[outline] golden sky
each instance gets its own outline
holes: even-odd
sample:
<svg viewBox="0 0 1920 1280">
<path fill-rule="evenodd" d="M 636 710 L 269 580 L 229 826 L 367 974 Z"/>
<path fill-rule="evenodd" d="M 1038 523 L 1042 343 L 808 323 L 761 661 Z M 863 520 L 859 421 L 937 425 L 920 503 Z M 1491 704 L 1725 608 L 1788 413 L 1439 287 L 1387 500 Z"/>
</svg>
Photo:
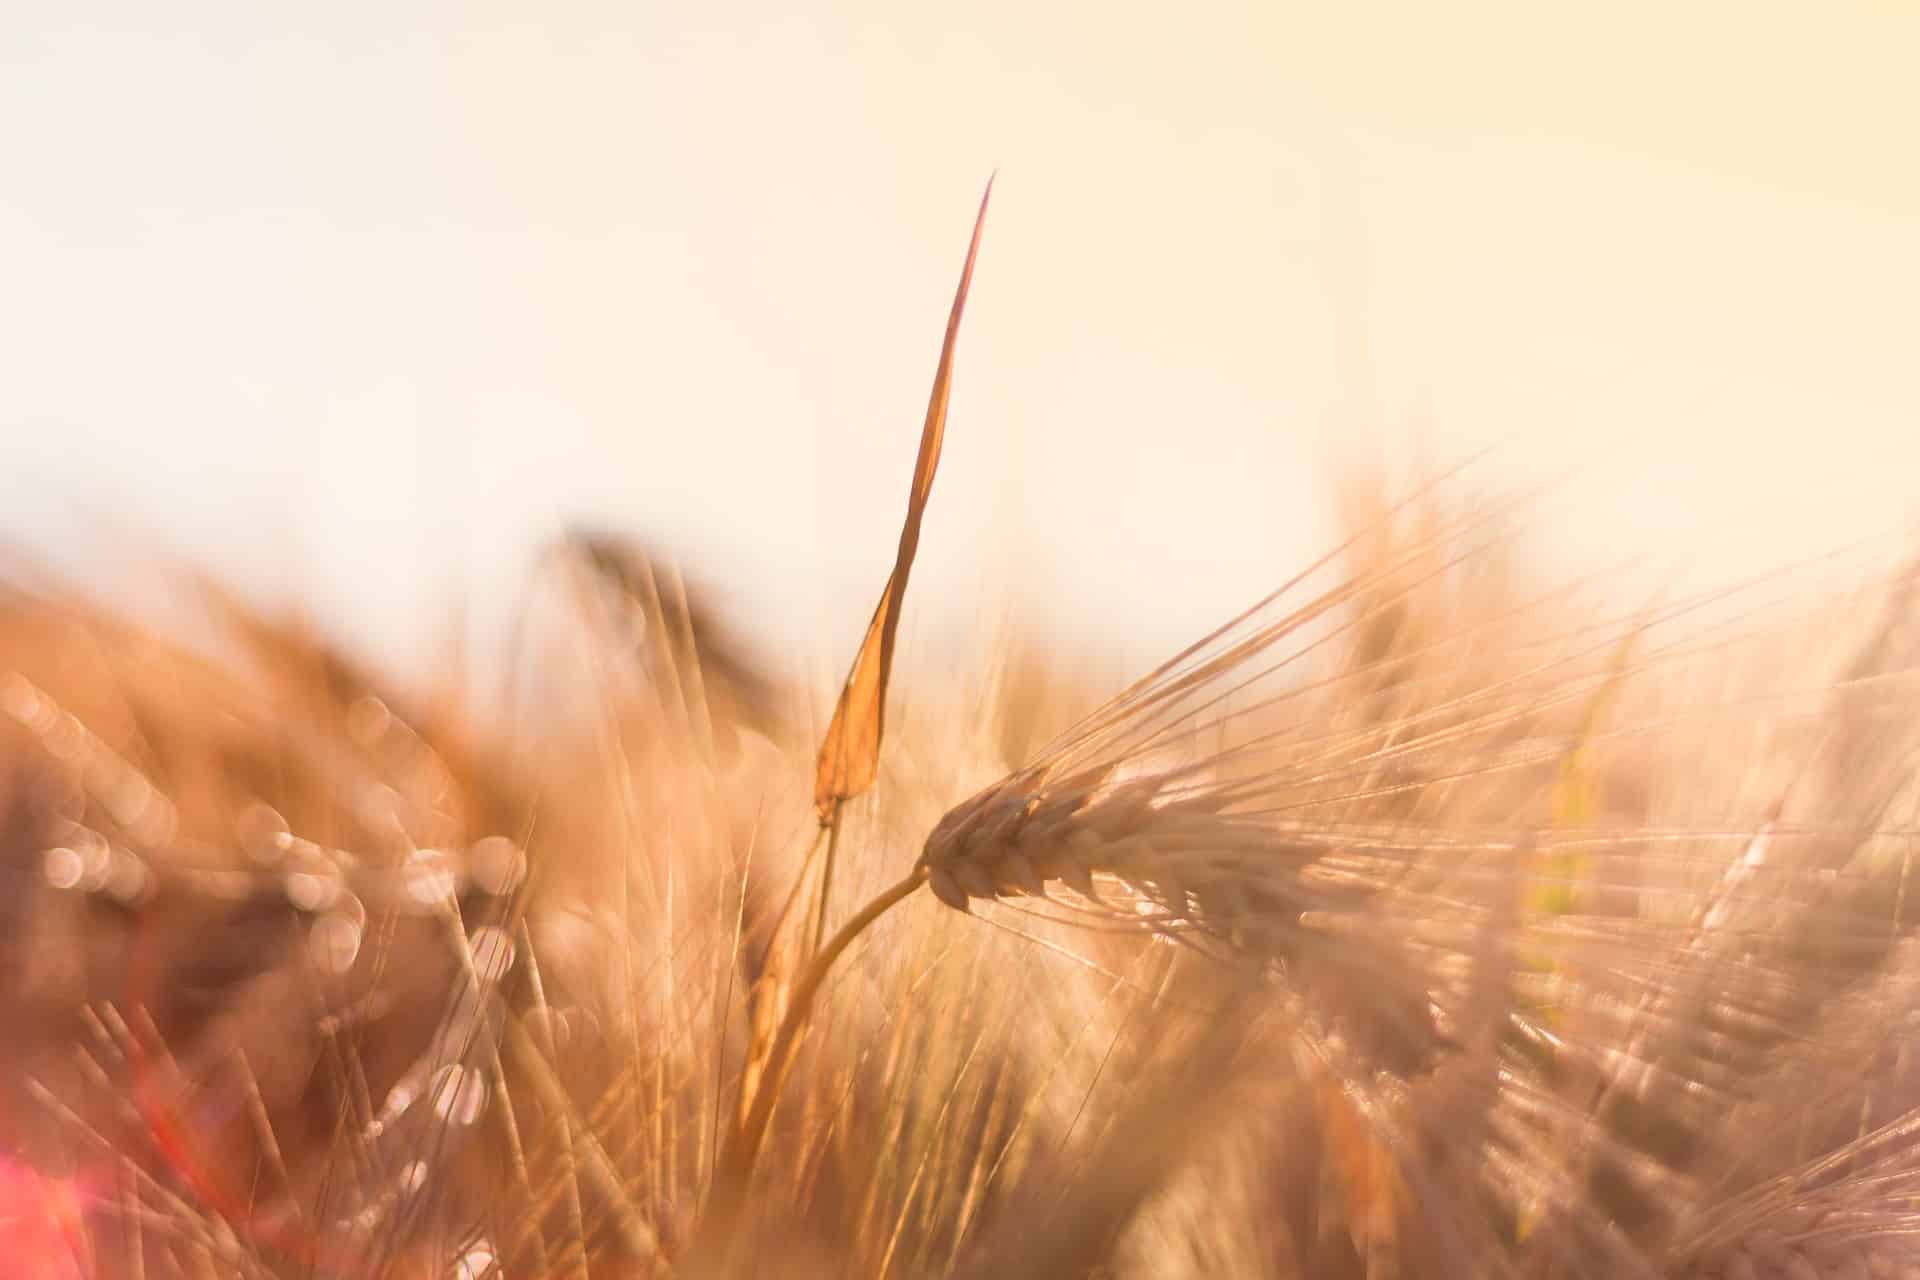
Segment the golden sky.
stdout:
<svg viewBox="0 0 1920 1280">
<path fill-rule="evenodd" d="M 1089 646 L 1139 656 L 1180 640 L 1281 575 L 1322 537 L 1329 436 L 1417 426 L 1438 453 L 1517 432 L 1539 442 L 1652 432 L 1640 494 L 1573 538 L 1668 538 L 1712 503 L 1825 470 L 1890 510 L 1906 499 L 1920 399 L 1920 167 L 1912 163 L 1920 5 L 1690 4 L 840 5 L 799 17 L 771 4 L 485 4 L 260 6 L 140 4 L 9 4 L 0 11 L 0 351 L 0 531 L 83 566 L 117 561 L 131 521 L 269 591 L 292 587 L 398 654 L 420 645 L 433 607 L 461 588 L 501 608 L 532 544 L 579 514 L 651 531 L 747 600 L 800 651 L 849 652 L 888 565 L 942 323 L 980 184 L 1000 173 L 960 357 L 949 440 L 914 589 L 926 615 L 966 626 L 1008 594 L 1081 630 Z"/>
</svg>

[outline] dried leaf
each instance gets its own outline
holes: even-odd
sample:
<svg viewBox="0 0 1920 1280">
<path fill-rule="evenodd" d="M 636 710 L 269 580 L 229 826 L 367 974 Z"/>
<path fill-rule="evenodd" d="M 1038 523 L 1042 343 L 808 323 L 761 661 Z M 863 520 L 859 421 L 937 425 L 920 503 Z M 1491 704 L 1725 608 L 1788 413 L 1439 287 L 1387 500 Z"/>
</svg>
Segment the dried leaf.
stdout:
<svg viewBox="0 0 1920 1280">
<path fill-rule="evenodd" d="M 950 391 L 954 351 L 974 267 L 992 185 L 991 179 L 983 195 L 962 273 L 950 313 L 915 466 L 908 507 L 893 568 L 842 691 L 818 756 L 814 800 L 822 823 L 828 822 L 838 803 L 867 789 L 874 779 L 884 724 L 884 706 L 902 599 L 919 541 L 922 519 L 940 457 Z"/>
</svg>

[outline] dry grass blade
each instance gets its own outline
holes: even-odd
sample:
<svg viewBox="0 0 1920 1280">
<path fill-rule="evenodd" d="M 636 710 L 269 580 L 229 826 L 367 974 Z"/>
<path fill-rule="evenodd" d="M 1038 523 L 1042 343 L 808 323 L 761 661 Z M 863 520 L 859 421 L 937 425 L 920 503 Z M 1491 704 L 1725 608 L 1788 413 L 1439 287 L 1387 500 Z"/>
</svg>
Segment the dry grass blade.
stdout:
<svg viewBox="0 0 1920 1280">
<path fill-rule="evenodd" d="M 919 540 L 922 520 L 940 458 L 951 385 L 954 352 L 971 281 L 992 186 L 991 178 L 983 195 L 950 314 L 917 456 L 907 512 L 901 531 L 896 560 L 838 701 L 817 759 L 814 801 L 822 824 L 827 824 L 841 802 L 864 791 L 874 781 L 884 724 L 885 699 L 902 602 Z"/>
</svg>

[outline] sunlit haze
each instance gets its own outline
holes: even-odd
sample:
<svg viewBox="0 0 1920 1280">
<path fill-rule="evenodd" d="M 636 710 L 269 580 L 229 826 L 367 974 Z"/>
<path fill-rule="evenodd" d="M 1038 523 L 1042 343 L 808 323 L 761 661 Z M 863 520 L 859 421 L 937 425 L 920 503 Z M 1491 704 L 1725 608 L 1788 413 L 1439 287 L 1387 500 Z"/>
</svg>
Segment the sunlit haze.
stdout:
<svg viewBox="0 0 1920 1280">
<path fill-rule="evenodd" d="M 505 615 L 538 544 L 580 519 L 637 531 L 716 586 L 761 642 L 809 663 L 845 661 L 889 564 L 940 334 L 980 187 L 998 173 L 915 590 L 918 627 L 954 634 L 1011 610 L 1066 629 L 1088 650 L 1136 659 L 1188 637 L 1325 541 L 1333 441 L 1382 426 L 1446 453 L 1517 433 L 1537 442 L 1632 433 L 1658 473 L 1617 519 L 1622 540 L 1656 538 L 1705 504 L 1826 468 L 1896 503 L 1909 491 L 1920 396 L 1920 173 L 1911 162 L 1920 7 L 1621 4 L 1575 10 L 1525 5 L 838 5 L 798 18 L 770 5 L 302 6 L 14 3 L 0 11 L 0 442 L 0 531 L 18 547 L 100 581 L 164 544 L 273 599 L 295 598 L 399 662 L 419 657 L 461 595 L 483 621 Z"/>
</svg>

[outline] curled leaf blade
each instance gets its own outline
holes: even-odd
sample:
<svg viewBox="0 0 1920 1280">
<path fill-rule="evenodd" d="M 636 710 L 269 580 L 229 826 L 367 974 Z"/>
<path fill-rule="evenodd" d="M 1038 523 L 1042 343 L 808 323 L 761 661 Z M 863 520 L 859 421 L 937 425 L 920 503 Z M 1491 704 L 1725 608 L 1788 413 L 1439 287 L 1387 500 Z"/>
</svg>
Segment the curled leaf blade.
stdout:
<svg viewBox="0 0 1920 1280">
<path fill-rule="evenodd" d="M 821 822 L 827 823 L 840 803 L 864 791 L 874 780 L 884 725 L 885 699 L 896 640 L 901 604 L 919 541 L 923 517 L 941 455 L 958 333 L 970 286 L 992 187 L 990 179 L 981 201 L 948 322 L 917 455 L 906 514 L 893 567 L 838 700 L 817 759 L 814 800 Z"/>
</svg>

